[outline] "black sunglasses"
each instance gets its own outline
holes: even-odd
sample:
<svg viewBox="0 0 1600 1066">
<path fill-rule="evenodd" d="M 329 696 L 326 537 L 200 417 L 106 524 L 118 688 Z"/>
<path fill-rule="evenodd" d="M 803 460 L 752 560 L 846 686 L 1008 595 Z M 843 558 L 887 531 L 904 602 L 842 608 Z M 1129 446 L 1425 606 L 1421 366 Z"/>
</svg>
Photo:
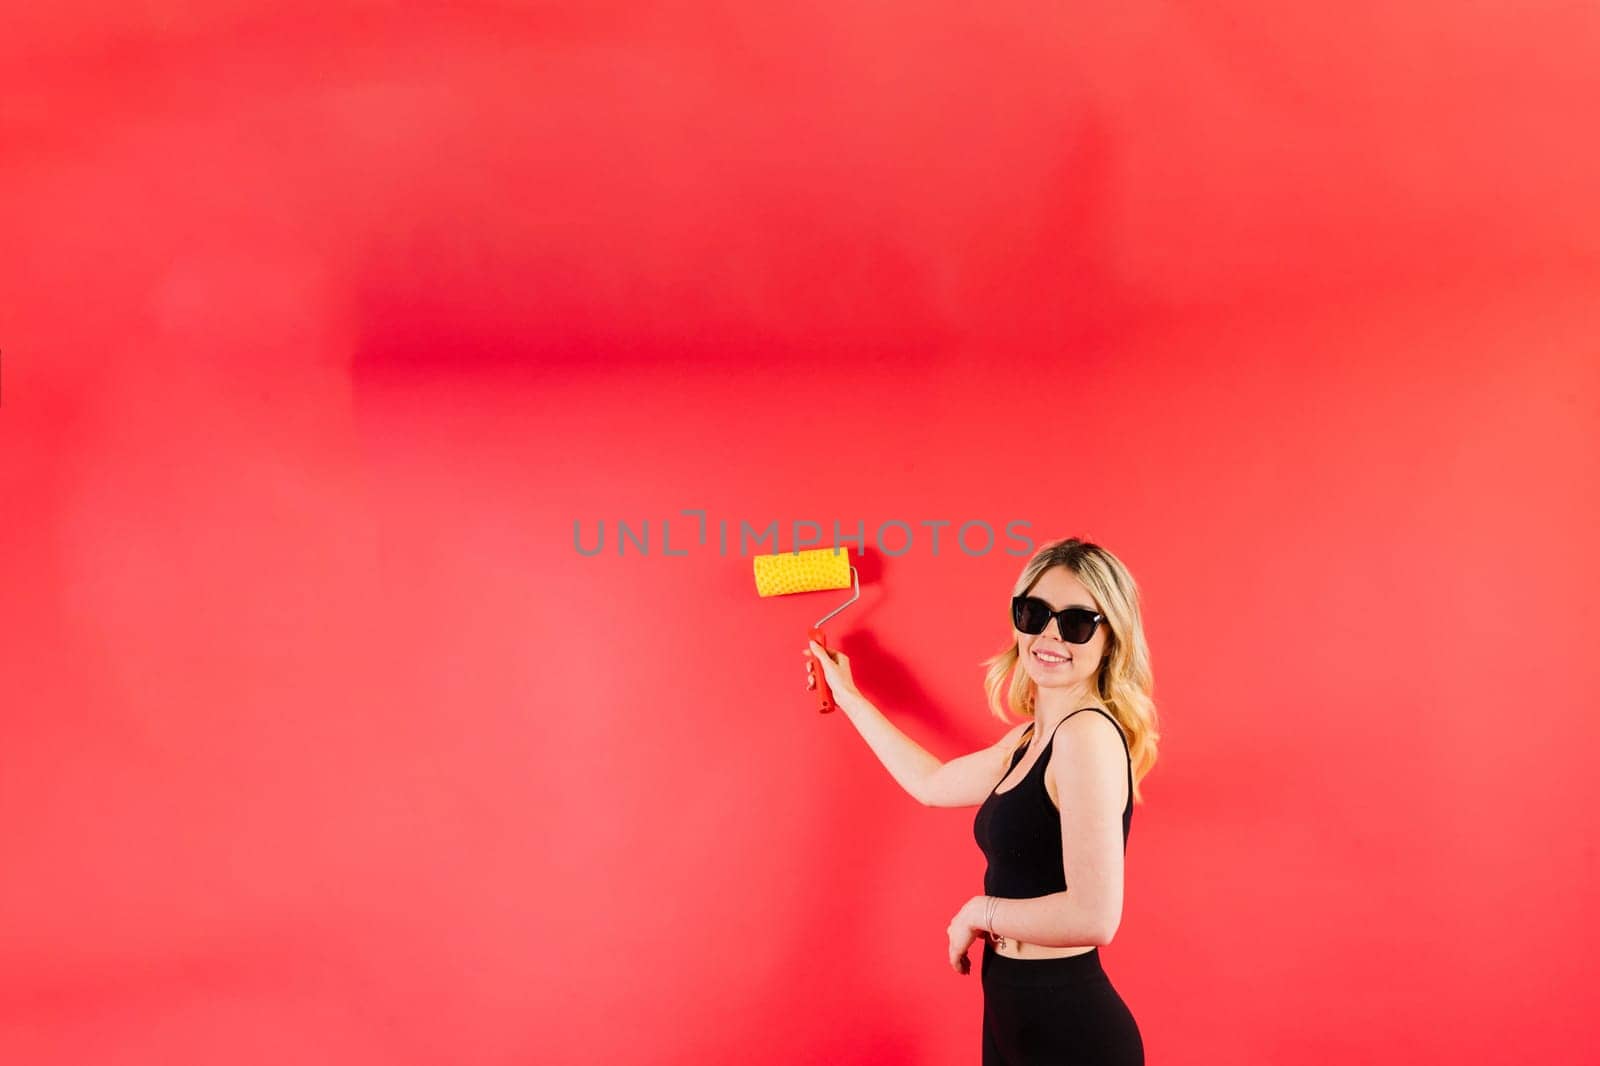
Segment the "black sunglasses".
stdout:
<svg viewBox="0 0 1600 1066">
<path fill-rule="evenodd" d="M 1053 617 L 1063 640 L 1075 644 L 1083 644 L 1091 640 L 1099 623 L 1105 620 L 1103 615 L 1080 607 L 1069 607 L 1056 612 L 1047 601 L 1032 596 L 1017 596 L 1012 599 L 1012 619 L 1016 629 L 1026 634 L 1035 635 L 1042 634 Z"/>
</svg>

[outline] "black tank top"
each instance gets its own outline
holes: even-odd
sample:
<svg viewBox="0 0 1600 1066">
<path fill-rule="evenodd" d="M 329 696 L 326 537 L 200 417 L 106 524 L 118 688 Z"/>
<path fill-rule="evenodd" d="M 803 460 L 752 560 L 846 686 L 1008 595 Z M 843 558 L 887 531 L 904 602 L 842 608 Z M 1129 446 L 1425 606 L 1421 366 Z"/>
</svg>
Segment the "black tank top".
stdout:
<svg viewBox="0 0 1600 1066">
<path fill-rule="evenodd" d="M 1060 814 L 1046 788 L 1044 767 L 1048 766 L 1054 731 L 1027 775 L 1002 793 L 994 790 L 979 808 L 974 821 L 974 838 L 988 860 L 984 881 L 984 894 L 1007 898 L 1030 898 L 1065 891 Z M 1088 709 L 1104 715 L 1116 725 L 1128 757 L 1128 799 L 1123 815 L 1123 846 L 1126 851 L 1133 807 L 1131 757 L 1123 731 L 1110 714 L 1097 708 L 1081 708 L 1062 720 Z M 1024 744 L 1015 755 L 999 781 L 1004 782 L 1027 750 Z"/>
</svg>

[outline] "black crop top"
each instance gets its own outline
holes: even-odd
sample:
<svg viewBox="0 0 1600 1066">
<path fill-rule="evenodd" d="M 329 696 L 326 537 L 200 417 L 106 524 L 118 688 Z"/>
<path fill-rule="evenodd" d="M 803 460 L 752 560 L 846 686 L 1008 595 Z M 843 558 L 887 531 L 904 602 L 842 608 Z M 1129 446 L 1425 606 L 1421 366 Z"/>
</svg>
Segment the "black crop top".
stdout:
<svg viewBox="0 0 1600 1066">
<path fill-rule="evenodd" d="M 1046 788 L 1043 767 L 1048 766 L 1054 732 L 1026 776 L 1002 793 L 994 790 L 979 808 L 974 821 L 974 838 L 988 860 L 984 881 L 984 894 L 1005 898 L 1030 898 L 1065 891 L 1060 814 Z M 1098 708 L 1082 708 L 1065 717 L 1091 710 L 1104 715 L 1116 725 L 1128 757 L 1128 799 L 1123 815 L 1123 845 L 1126 852 L 1133 804 L 1131 758 L 1125 734 L 1112 716 Z M 1013 771 L 1027 749 L 1024 744 L 1013 757 L 1001 782 Z"/>
</svg>

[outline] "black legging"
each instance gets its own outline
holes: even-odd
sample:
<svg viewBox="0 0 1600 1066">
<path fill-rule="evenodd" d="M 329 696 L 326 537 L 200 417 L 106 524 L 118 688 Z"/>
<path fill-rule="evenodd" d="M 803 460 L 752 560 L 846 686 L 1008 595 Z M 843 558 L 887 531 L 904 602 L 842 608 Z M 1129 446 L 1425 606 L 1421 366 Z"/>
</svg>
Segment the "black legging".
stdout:
<svg viewBox="0 0 1600 1066">
<path fill-rule="evenodd" d="M 1083 954 L 1060 958 L 1018 959 L 997 954 L 989 941 L 985 940 L 980 972 L 984 997 L 982 1066 L 1144 1066 L 1144 1048 L 1137 1022 L 1104 971 L 1097 947 Z"/>
</svg>

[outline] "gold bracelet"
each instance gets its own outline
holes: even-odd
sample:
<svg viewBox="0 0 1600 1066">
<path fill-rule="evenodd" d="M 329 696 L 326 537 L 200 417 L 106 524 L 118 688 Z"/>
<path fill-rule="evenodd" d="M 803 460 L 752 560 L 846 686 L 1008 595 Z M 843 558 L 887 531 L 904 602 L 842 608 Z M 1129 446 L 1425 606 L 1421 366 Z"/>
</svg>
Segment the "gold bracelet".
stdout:
<svg viewBox="0 0 1600 1066">
<path fill-rule="evenodd" d="M 991 938 L 994 942 L 997 949 L 1006 947 L 1006 938 L 995 933 L 993 926 L 994 922 L 994 917 L 997 911 L 999 899 L 996 897 L 991 897 L 991 902 L 989 910 L 988 925 Z"/>
</svg>

